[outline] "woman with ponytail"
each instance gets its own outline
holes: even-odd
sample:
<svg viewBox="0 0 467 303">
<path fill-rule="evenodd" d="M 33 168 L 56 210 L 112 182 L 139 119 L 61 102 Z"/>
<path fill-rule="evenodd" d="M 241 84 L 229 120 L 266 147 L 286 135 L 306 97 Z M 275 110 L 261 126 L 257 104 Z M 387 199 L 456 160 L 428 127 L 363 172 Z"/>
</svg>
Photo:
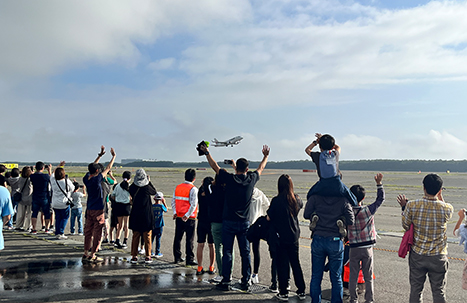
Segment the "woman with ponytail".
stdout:
<svg viewBox="0 0 467 303">
<path fill-rule="evenodd" d="M 279 293 L 275 296 L 280 300 L 284 301 L 288 300 L 288 284 L 290 268 L 292 268 L 295 283 L 297 288 L 296 292 L 300 300 L 305 300 L 305 283 L 299 259 L 299 245 L 300 229 L 297 216 L 299 211 L 303 206 L 303 203 L 299 196 L 294 193 L 292 180 L 288 174 L 282 174 L 278 181 L 278 195 L 272 199 L 270 206 L 267 212 L 268 218 L 271 222 L 271 228 L 272 236 L 276 237 L 276 248 L 276 257 L 279 286 Z"/>
<path fill-rule="evenodd" d="M 115 186 L 113 191 L 112 196 L 115 202 L 114 205 L 114 212 L 118 219 L 118 226 L 115 244 L 114 243 L 115 247 L 120 248 L 126 248 L 129 234 L 129 217 L 131 210 L 131 199 L 129 191 L 129 183 L 131 180 L 131 171 L 125 171 L 122 175 L 123 181 Z M 120 238 L 122 229 L 124 229 L 124 238 L 123 243 L 120 243 Z"/>
</svg>

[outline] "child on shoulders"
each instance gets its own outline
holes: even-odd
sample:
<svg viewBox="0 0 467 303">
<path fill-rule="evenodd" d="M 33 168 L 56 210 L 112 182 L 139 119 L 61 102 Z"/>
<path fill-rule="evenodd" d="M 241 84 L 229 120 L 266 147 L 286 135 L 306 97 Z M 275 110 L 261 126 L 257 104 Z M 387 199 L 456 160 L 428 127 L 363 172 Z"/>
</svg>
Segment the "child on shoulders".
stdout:
<svg viewBox="0 0 467 303">
<path fill-rule="evenodd" d="M 346 197 L 353 207 L 357 205 L 357 201 L 354 195 L 342 181 L 342 175 L 339 169 L 339 159 L 341 148 L 335 143 L 335 139 L 329 134 L 322 135 L 319 133 L 315 133 L 316 138 L 310 145 L 306 147 L 305 151 L 312 159 L 316 166 L 318 175 L 320 178 L 310 189 L 307 195 L 307 199 L 312 195 L 328 196 L 333 197 Z M 345 218 L 340 219 L 335 223 L 339 226 L 339 230 L 342 237 L 345 237 L 347 233 L 345 227 Z M 312 215 L 310 226 L 310 230 L 313 232 L 319 218 L 317 215 Z M 312 149 L 319 144 L 320 152 L 313 152 Z"/>
</svg>

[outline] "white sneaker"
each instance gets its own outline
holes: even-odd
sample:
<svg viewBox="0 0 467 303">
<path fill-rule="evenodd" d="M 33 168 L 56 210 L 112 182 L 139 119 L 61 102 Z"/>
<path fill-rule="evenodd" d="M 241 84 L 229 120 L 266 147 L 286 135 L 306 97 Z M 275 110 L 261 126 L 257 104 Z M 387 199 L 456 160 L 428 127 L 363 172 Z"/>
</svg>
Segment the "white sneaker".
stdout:
<svg viewBox="0 0 467 303">
<path fill-rule="evenodd" d="M 254 284 L 259 284 L 259 278 L 258 274 L 253 274 L 251 277 L 251 282 Z"/>
<path fill-rule="evenodd" d="M 60 240 L 64 240 L 69 238 L 63 234 L 61 234 L 56 237 Z"/>
<path fill-rule="evenodd" d="M 217 277 L 212 278 L 212 279 L 211 281 L 216 283 L 220 283 L 222 281 L 223 277 L 219 275 L 215 276 Z"/>
<path fill-rule="evenodd" d="M 142 255 L 146 254 L 145 253 L 145 249 L 143 247 L 142 249 L 138 249 L 138 253 Z"/>
</svg>

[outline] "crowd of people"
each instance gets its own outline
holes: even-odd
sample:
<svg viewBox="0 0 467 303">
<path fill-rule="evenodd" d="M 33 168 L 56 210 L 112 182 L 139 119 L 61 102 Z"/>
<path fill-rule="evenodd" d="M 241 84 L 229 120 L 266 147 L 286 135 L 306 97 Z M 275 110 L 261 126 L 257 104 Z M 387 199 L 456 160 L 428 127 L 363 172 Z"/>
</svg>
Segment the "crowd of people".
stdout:
<svg viewBox="0 0 467 303">
<path fill-rule="evenodd" d="M 196 171 L 190 168 L 185 171 L 185 181 L 175 187 L 171 203 L 175 228 L 173 243 L 174 262 L 197 267 L 196 274 L 218 274 L 212 280 L 220 291 L 231 290 L 235 238 L 238 245 L 241 261 L 241 290 L 249 291 L 252 283 L 259 283 L 260 249 L 261 238 L 267 241 L 271 258 L 271 284 L 269 288 L 280 301 L 288 301 L 292 272 L 298 298 L 304 300 L 306 287 L 300 262 L 299 247 L 300 230 L 298 212 L 304 207 L 304 218 L 310 220 L 312 269 L 310 292 L 312 302 L 321 302 L 321 284 L 324 272 L 329 271 L 332 288 L 331 302 L 343 302 L 344 250 L 348 249 L 348 284 L 351 303 L 358 302 L 357 284 L 362 274 L 365 285 L 365 303 L 374 302 L 373 269 L 373 248 L 376 242 L 375 214 L 385 199 L 381 172 L 375 176 L 377 195 L 375 202 L 364 206 L 365 189 L 358 184 L 349 188 L 343 183 L 339 165 L 340 148 L 332 136 L 316 134 L 316 139 L 305 150 L 317 167 L 319 181 L 309 189 L 305 203 L 294 191 L 293 181 L 287 173 L 280 176 L 277 183 L 277 195 L 270 201 L 256 185 L 267 164 L 270 150 L 265 144 L 262 149 L 263 158 L 256 171 L 249 171 L 249 161 L 243 158 L 230 162 L 235 172 L 231 174 L 217 164 L 206 145 L 198 145 L 198 153 L 205 156 L 216 177 L 205 177 L 199 189 L 195 186 Z M 102 243 L 110 243 L 121 249 L 128 247 L 129 228 L 132 230 L 131 251 L 131 263 L 139 263 L 138 256 L 144 251 L 144 263 L 151 263 L 153 259 L 162 257 L 161 240 L 164 224 L 164 214 L 168 209 L 162 192 L 158 192 L 143 169 L 138 169 L 133 179 L 130 171 L 122 173 L 122 181 L 118 183 L 111 170 L 116 157 L 115 151 L 111 149 L 111 159 L 106 168 L 98 162 L 106 152 L 103 145 L 97 158 L 88 165 L 88 172 L 82 179 L 83 185 L 68 178 L 62 161 L 56 168 L 37 161 L 32 174 L 32 168 L 14 169 L 6 176 L 6 169 L 0 166 L 0 214 L 3 218 L 5 228 L 13 229 L 13 214 L 16 213 L 16 229 L 37 233 L 37 218 L 40 212 L 43 232 L 55 234 L 58 239 L 67 239 L 64 231 L 71 215 L 70 230 L 72 234 L 84 234 L 83 262 L 98 263 L 104 261 L 96 254 Z M 453 207 L 442 198 L 443 181 L 437 174 L 428 174 L 423 180 L 424 195 L 422 199 L 410 200 L 401 194 L 396 198 L 402 208 L 402 226 L 411 236 L 412 244 L 409 257 L 410 287 L 410 302 L 421 302 L 424 283 L 428 274 L 431 284 L 434 302 L 446 302 L 446 283 L 448 267 L 447 252 L 447 223 L 453 215 Z M 461 241 L 467 254 L 467 228 L 465 222 L 465 209 L 461 209 L 454 233 Z M 209 251 L 209 264 L 203 268 L 203 251 L 207 240 Z M 467 260 L 463 272 L 463 288 L 467 290 Z M 182 255 L 181 241 L 185 235 L 185 259 Z M 82 222 L 84 197 L 86 200 L 85 223 Z M 252 270 L 250 252 L 252 247 L 254 261 Z M 3 249 L 3 237 L 0 231 L 0 249 Z M 195 253 L 194 238 L 196 233 L 198 246 Z M 320 151 L 312 151 L 318 145 Z"/>
</svg>

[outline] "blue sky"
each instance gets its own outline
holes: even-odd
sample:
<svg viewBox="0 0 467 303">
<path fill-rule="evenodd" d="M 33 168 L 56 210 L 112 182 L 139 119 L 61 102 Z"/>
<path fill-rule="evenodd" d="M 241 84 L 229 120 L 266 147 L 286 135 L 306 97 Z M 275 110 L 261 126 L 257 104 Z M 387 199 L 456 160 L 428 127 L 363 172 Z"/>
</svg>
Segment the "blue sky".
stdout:
<svg viewBox="0 0 467 303">
<path fill-rule="evenodd" d="M 92 161 L 101 144 L 116 149 L 118 158 L 147 158 L 177 161 L 201 161 L 194 148 L 200 140 L 225 139 L 241 134 L 245 139 L 235 148 L 210 148 L 215 159 L 246 157 L 253 160 L 260 160 L 262 144 L 271 145 L 271 161 L 307 159 L 303 149 L 313 140 L 315 132 L 331 133 L 342 148 L 341 159 L 467 159 L 467 126 L 465 122 L 467 87 L 467 1 L 430 1 L 274 0 L 252 1 L 243 0 L 101 1 L 46 1 L 9 1 L 0 3 L 0 38 L 2 42 L 0 61 L 0 101 L 2 117 L 0 161 Z"/>
</svg>

